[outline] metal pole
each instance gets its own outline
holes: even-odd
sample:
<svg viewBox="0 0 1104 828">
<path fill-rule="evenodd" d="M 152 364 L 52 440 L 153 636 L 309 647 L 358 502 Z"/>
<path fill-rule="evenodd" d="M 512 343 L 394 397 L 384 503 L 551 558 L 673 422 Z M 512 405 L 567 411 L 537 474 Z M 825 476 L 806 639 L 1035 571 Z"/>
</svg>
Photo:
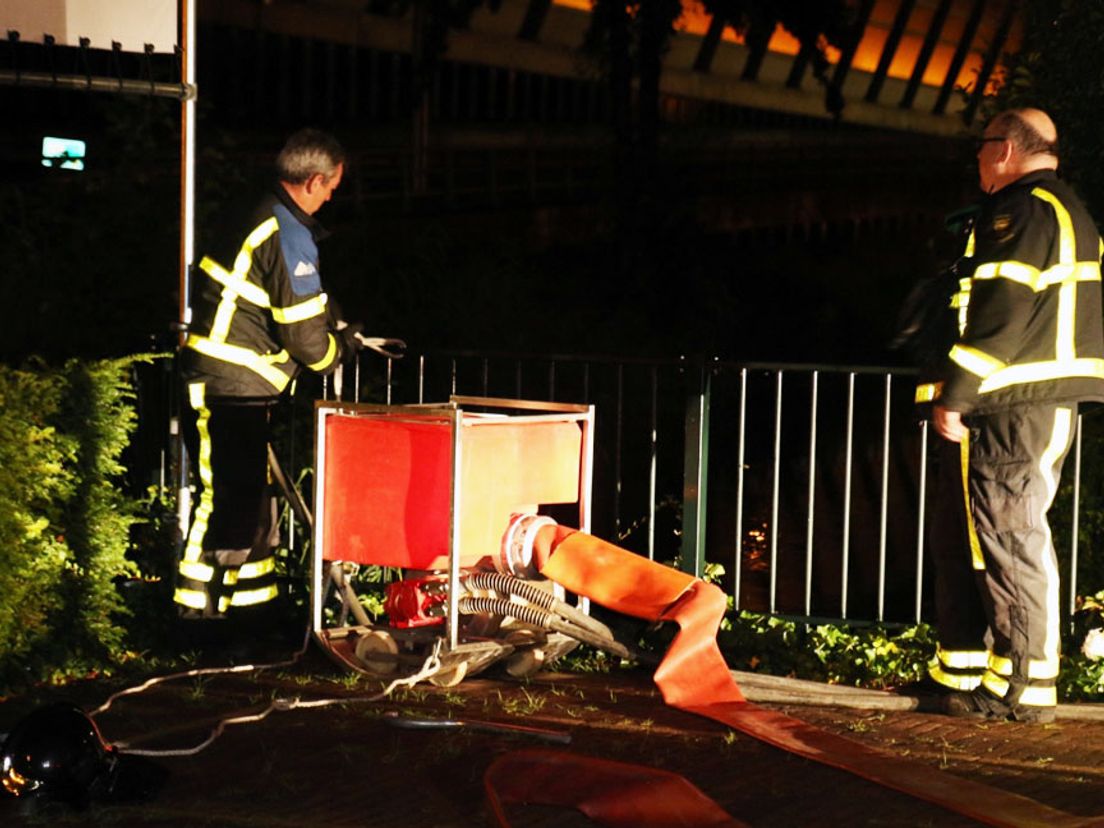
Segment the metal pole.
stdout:
<svg viewBox="0 0 1104 828">
<path fill-rule="evenodd" d="M 695 378 L 687 377 L 687 392 L 686 396 L 683 513 L 682 569 L 700 578 L 704 570 L 704 559 L 706 504 L 708 469 L 708 431 L 711 373 L 702 362 L 696 366 Z"/>
<path fill-rule="evenodd" d="M 418 382 L 418 403 L 420 404 L 424 403 L 425 366 L 425 355 L 419 355 Z"/>
<path fill-rule="evenodd" d="M 616 375 L 617 383 L 615 437 L 615 450 L 614 461 L 615 465 L 614 520 L 615 537 L 620 539 L 621 523 L 622 464 L 623 410 L 623 364 L 618 362 Z"/>
<path fill-rule="evenodd" d="M 649 510 L 647 544 L 649 560 L 655 560 L 655 531 L 656 509 L 657 466 L 657 367 L 652 366 L 651 373 L 650 428 L 649 504 Z"/>
<path fill-rule="evenodd" d="M 194 257 L 194 207 L 195 101 L 193 96 L 183 100 L 181 106 L 181 157 L 179 279 L 179 322 L 178 347 L 183 347 L 191 318 L 189 274 Z M 183 406 L 189 403 L 181 398 L 181 403 L 171 415 L 170 432 L 176 443 L 179 461 L 177 473 L 177 521 L 182 541 L 186 541 L 190 523 L 191 501 L 189 483 L 188 460 L 181 420 Z M 196 0 L 183 0 L 180 6 L 180 36 L 182 81 L 195 89 Z"/>
<path fill-rule="evenodd" d="M 811 375 L 810 435 L 809 442 L 809 474 L 807 488 L 806 566 L 805 571 L 805 616 L 811 615 L 811 604 L 814 538 L 815 510 L 816 451 L 817 443 L 818 386 L 819 374 L 815 369 Z"/>
<path fill-rule="evenodd" d="M 851 499 L 854 398 L 855 372 L 850 372 L 848 376 L 848 396 L 846 426 L 846 439 L 845 474 L 843 516 L 842 558 L 841 577 L 841 618 L 847 619 L 849 554 L 850 516 Z"/>
<path fill-rule="evenodd" d="M 740 396 L 738 420 L 737 481 L 735 528 L 734 596 L 734 609 L 739 610 L 741 593 L 743 522 L 745 457 L 746 437 L 747 368 L 742 368 L 740 372 Z"/>
<path fill-rule="evenodd" d="M 918 525 L 916 549 L 916 578 L 914 623 L 919 624 L 921 620 L 923 577 L 923 566 L 926 517 L 926 484 L 928 449 L 928 422 L 925 418 L 920 424 L 921 434 L 921 440 L 919 472 L 919 490 L 917 511 L 918 519 Z"/>
<path fill-rule="evenodd" d="M 780 480 L 781 434 L 783 393 L 783 371 L 779 369 L 776 373 L 776 385 L 772 478 L 770 538 L 770 576 L 769 605 L 771 614 L 776 613 L 777 585 L 779 500 Z"/>
<path fill-rule="evenodd" d="M 885 379 L 884 417 L 883 422 L 882 468 L 879 534 L 878 593 L 876 619 L 880 622 L 884 620 L 887 522 L 890 432 L 890 407 L 892 384 L 892 375 L 887 373 Z"/>
<path fill-rule="evenodd" d="M 1079 511 L 1081 472 L 1082 434 L 1082 415 L 1078 413 L 1074 447 L 1074 475 L 1072 505 L 1071 534 L 1070 571 L 1069 579 L 1070 587 L 1069 607 L 1070 623 L 1072 627 L 1074 613 L 1076 612 L 1079 539 Z"/>
</svg>

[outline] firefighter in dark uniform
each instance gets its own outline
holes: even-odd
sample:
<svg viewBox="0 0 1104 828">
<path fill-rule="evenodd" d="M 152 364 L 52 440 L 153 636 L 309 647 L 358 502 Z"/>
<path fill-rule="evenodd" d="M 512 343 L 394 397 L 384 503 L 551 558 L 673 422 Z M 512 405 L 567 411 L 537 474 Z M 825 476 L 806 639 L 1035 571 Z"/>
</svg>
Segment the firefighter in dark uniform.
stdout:
<svg viewBox="0 0 1104 828">
<path fill-rule="evenodd" d="M 1062 465 L 1075 434 L 1078 402 L 1104 400 L 1104 321 L 1101 308 L 1101 240 L 1091 216 L 1070 188 L 1057 178 L 1057 134 L 1050 117 L 1037 109 L 1001 112 L 987 125 L 978 150 L 979 177 L 985 194 L 970 243 L 970 272 L 953 301 L 959 318 L 959 337 L 950 350 L 941 382 L 930 387 L 934 430 L 959 450 L 965 538 L 953 569 L 948 561 L 937 561 L 939 650 L 930 676 L 955 691 L 946 696 L 945 712 L 957 716 L 1042 722 L 1054 720 L 1060 641 L 1059 578 L 1056 556 L 1046 515 L 1056 492 Z"/>
<path fill-rule="evenodd" d="M 263 607 L 277 597 L 274 551 L 277 540 L 274 499 L 268 476 L 268 423 L 270 409 L 303 367 L 320 374 L 333 373 L 344 357 L 360 348 L 360 324 L 338 328 L 321 285 L 317 242 L 324 234 L 314 216 L 342 181 L 345 153 L 333 137 L 313 129 L 292 134 L 276 160 L 278 182 L 250 210 L 221 219 L 214 242 L 198 265 L 192 319 L 181 359 L 191 417 L 186 424 L 189 451 L 198 471 L 198 497 L 178 569 L 174 599 L 184 619 L 223 619 L 233 608 Z"/>
</svg>

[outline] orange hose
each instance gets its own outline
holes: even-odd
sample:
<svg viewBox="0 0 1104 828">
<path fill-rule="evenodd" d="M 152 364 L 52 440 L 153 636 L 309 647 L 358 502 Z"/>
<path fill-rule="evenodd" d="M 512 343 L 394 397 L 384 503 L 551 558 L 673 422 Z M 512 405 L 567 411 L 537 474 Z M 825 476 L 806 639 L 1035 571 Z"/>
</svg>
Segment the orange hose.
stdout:
<svg viewBox="0 0 1104 828">
<path fill-rule="evenodd" d="M 514 803 L 557 805 L 574 808 L 600 824 L 614 828 L 742 828 L 745 824 L 734 819 L 684 777 L 670 772 L 648 767 L 542 749 L 512 751 L 496 759 L 484 773 L 484 785 L 489 806 L 497 825 L 508 828 L 504 805 Z"/>
<path fill-rule="evenodd" d="M 1103 824 L 1099 818 L 1081 818 L 1055 809 L 1021 795 L 997 789 L 887 754 L 840 736 L 823 731 L 800 720 L 746 702 L 716 644 L 716 632 L 727 601 L 719 588 L 644 558 L 589 535 L 559 526 L 542 528 L 535 539 L 534 554 L 541 573 L 571 591 L 618 612 L 653 621 L 675 621 L 680 629 L 653 677 L 668 704 L 714 720 L 787 751 L 850 772 L 874 782 L 965 815 L 986 824 L 1012 827 L 1043 826 L 1068 828 Z M 648 790 L 635 794 L 651 802 Z"/>
</svg>

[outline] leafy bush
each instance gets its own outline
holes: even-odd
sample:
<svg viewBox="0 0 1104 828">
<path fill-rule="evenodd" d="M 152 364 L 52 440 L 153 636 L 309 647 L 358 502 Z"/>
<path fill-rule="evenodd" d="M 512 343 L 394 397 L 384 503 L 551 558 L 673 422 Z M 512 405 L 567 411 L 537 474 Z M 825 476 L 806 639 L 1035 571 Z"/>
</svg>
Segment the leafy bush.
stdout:
<svg viewBox="0 0 1104 828">
<path fill-rule="evenodd" d="M 138 501 L 124 493 L 121 485 L 124 469 L 120 459 L 136 424 L 129 373 L 135 362 L 152 359 L 148 356 L 89 362 L 71 360 L 59 369 L 33 362 L 22 368 L 0 366 L 0 510 L 0 687 L 5 688 L 57 675 L 103 669 L 125 655 L 127 610 L 115 580 L 138 575 L 137 566 L 127 558 L 131 528 L 140 513 Z"/>
</svg>

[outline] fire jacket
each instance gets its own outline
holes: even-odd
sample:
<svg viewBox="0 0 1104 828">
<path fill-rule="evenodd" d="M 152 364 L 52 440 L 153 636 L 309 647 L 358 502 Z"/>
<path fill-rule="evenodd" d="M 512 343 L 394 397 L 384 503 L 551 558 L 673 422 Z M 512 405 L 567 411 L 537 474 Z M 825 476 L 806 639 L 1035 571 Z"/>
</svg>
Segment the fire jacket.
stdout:
<svg viewBox="0 0 1104 828">
<path fill-rule="evenodd" d="M 972 258 L 973 273 L 963 280 L 952 302 L 959 317 L 959 338 L 949 352 L 941 387 L 933 386 L 929 399 L 936 399 L 947 409 L 964 413 L 983 413 L 1029 403 L 1104 400 L 1104 323 L 1101 306 L 1101 254 L 1104 247 L 1092 218 L 1070 188 L 1051 171 L 1036 171 L 990 195 L 982 205 L 966 255 Z"/>
<path fill-rule="evenodd" d="M 318 222 L 299 208 L 278 184 L 249 214 L 227 220 L 216 243 L 198 264 L 193 302 L 193 316 L 184 350 L 184 375 L 188 381 L 204 381 L 208 397 L 271 399 L 279 395 L 303 366 L 318 373 L 331 373 L 340 362 L 342 344 L 332 329 L 327 310 L 327 295 L 322 291 L 317 243 L 325 234 Z"/>
</svg>

